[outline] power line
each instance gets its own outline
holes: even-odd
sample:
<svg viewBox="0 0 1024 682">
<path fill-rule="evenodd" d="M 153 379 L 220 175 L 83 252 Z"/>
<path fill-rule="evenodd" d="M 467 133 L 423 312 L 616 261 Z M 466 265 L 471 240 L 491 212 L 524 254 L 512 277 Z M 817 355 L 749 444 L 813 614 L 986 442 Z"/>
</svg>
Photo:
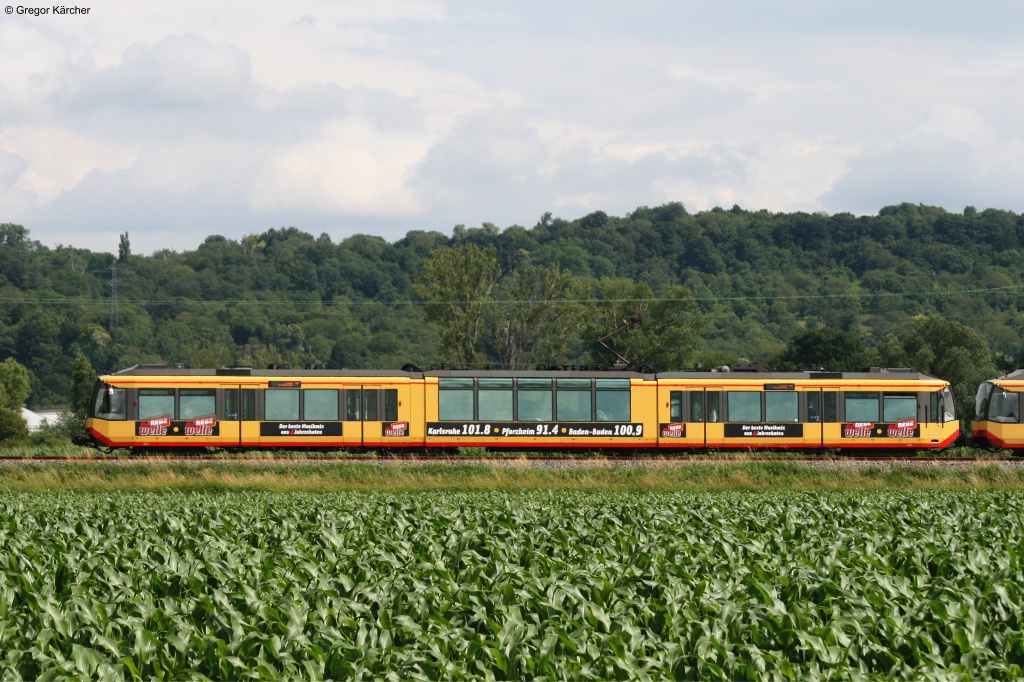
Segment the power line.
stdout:
<svg viewBox="0 0 1024 682">
<path fill-rule="evenodd" d="M 393 306 L 422 306 L 435 303 L 447 304 L 484 302 L 497 305 L 516 304 L 569 304 L 659 302 L 705 302 L 776 301 L 832 299 L 862 300 L 898 298 L 967 296 L 984 295 L 1024 295 L 1024 285 L 977 289 L 899 292 L 863 292 L 823 294 L 714 296 L 631 298 L 602 299 L 590 298 L 547 300 L 512 300 L 508 299 L 490 300 L 475 299 L 470 301 L 458 300 L 431 302 L 416 300 L 331 300 L 273 299 L 262 300 L 246 299 L 132 299 L 118 298 L 116 290 L 116 266 L 108 269 L 112 271 L 112 299 L 52 298 L 24 298 L 0 297 L 0 303 L 14 303 L 48 305 L 92 305 L 113 303 L 115 320 L 117 303 L 141 305 L 156 304 L 201 305 L 282 305 L 355 306 L 370 305 Z"/>
</svg>

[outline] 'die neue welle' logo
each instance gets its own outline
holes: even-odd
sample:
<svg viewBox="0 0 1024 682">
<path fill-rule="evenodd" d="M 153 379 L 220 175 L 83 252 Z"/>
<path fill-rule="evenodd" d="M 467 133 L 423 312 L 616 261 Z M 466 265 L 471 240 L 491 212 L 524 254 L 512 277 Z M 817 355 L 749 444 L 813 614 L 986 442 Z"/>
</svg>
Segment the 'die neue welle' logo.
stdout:
<svg viewBox="0 0 1024 682">
<path fill-rule="evenodd" d="M 408 435 L 408 421 L 385 423 L 383 426 L 383 437 L 404 437 Z"/>
<path fill-rule="evenodd" d="M 873 437 L 894 438 L 915 438 L 918 424 L 916 418 L 909 418 L 892 423 L 858 422 L 843 424 L 842 438 L 869 438 Z"/>
<path fill-rule="evenodd" d="M 138 435 L 143 436 L 166 436 L 171 422 L 170 415 L 163 415 L 151 417 L 145 421 L 139 423 L 138 428 Z"/>
<path fill-rule="evenodd" d="M 184 424 L 184 435 L 189 436 L 211 436 L 215 435 L 214 429 L 217 423 L 216 415 L 208 415 L 204 416 L 196 417 Z"/>
<path fill-rule="evenodd" d="M 686 435 L 685 423 L 670 423 L 661 425 L 661 438 L 684 438 Z"/>
<path fill-rule="evenodd" d="M 891 438 L 911 438 L 915 436 L 915 429 L 918 423 L 914 417 L 909 419 L 901 420 L 887 426 L 887 436 Z"/>
</svg>

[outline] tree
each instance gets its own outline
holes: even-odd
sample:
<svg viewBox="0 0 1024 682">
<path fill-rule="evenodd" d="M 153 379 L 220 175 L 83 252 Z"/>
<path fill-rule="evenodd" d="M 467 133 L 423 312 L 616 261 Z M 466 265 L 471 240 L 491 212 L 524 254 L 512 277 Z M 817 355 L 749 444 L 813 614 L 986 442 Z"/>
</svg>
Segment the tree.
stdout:
<svg viewBox="0 0 1024 682">
<path fill-rule="evenodd" d="M 513 271 L 498 284 L 496 299 L 489 313 L 495 353 L 502 364 L 512 367 L 561 364 L 567 360 L 572 345 L 577 341 L 586 309 L 582 301 L 587 295 L 587 284 L 555 263 L 545 267 L 534 266 L 527 263 Z"/>
<path fill-rule="evenodd" d="M 936 317 L 918 319 L 911 329 L 897 338 L 890 335 L 879 344 L 878 353 L 883 364 L 890 367 L 910 367 L 922 372 L 950 381 L 960 418 L 966 420 L 972 415 L 975 392 L 980 383 L 995 376 L 998 372 L 994 365 L 993 358 L 985 338 L 977 332 L 959 323 Z"/>
<path fill-rule="evenodd" d="M 27 425 L 20 412 L 30 393 L 30 387 L 29 374 L 25 367 L 11 357 L 0 363 L 0 442 L 22 440 L 28 437 Z"/>
<path fill-rule="evenodd" d="M 97 375 L 88 359 L 83 354 L 78 354 L 72 363 L 70 407 L 72 414 L 78 419 L 84 420 L 88 414 L 94 386 Z"/>
<path fill-rule="evenodd" d="M 872 364 L 873 357 L 859 337 L 851 333 L 829 327 L 821 327 L 816 329 L 802 331 L 790 338 L 785 349 L 768 363 L 771 369 L 777 371 L 802 371 L 813 365 L 827 370 L 841 372 L 858 371 Z"/>
<path fill-rule="evenodd" d="M 131 254 L 131 250 L 128 231 L 120 235 L 118 254 L 118 262 L 123 263 L 127 261 Z"/>
<path fill-rule="evenodd" d="M 596 363 L 615 362 L 596 341 L 620 327 L 626 327 L 607 343 L 634 366 L 651 368 L 657 371 L 680 370 L 692 366 L 701 334 L 707 323 L 698 312 L 692 291 L 682 286 L 671 287 L 663 298 L 655 298 L 651 289 L 646 283 L 633 281 L 626 278 L 603 278 L 593 283 L 596 302 L 591 309 L 587 335 L 591 344 L 590 359 Z"/>
<path fill-rule="evenodd" d="M 413 290 L 425 303 L 424 311 L 428 320 L 440 325 L 439 357 L 444 361 L 467 365 L 475 364 L 481 358 L 480 335 L 485 323 L 485 314 L 490 303 L 492 291 L 501 274 L 494 247 L 480 248 L 472 244 L 463 244 L 457 247 L 436 249 L 413 285 Z"/>
</svg>

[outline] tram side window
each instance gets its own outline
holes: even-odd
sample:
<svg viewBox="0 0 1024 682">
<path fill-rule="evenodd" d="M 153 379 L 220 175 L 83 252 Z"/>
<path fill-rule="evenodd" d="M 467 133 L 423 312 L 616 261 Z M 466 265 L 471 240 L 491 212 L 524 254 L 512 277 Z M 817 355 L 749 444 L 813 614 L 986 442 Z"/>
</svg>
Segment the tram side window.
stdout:
<svg viewBox="0 0 1024 682">
<path fill-rule="evenodd" d="M 992 421 L 1003 423 L 1018 423 L 1020 419 L 1020 394 L 997 387 L 992 391 L 988 411 L 988 419 Z"/>
<path fill-rule="evenodd" d="M 479 388 L 478 397 L 479 419 L 483 421 L 513 421 L 513 380 L 509 378 L 480 378 L 478 382 Z"/>
<path fill-rule="evenodd" d="M 474 380 L 470 378 L 439 378 L 439 394 L 438 401 L 439 419 L 443 421 L 474 421 L 474 393 L 473 388 Z"/>
<path fill-rule="evenodd" d="M 379 389 L 364 389 L 364 421 L 381 421 L 381 417 L 379 413 Z"/>
<path fill-rule="evenodd" d="M 799 407 L 798 394 L 794 391 L 765 392 L 765 422 L 799 422 Z"/>
<path fill-rule="evenodd" d="M 227 421 L 235 421 L 240 419 L 239 408 L 239 389 L 224 389 L 224 414 L 223 419 Z"/>
<path fill-rule="evenodd" d="M 360 389 L 349 389 L 345 391 L 346 409 L 346 421 L 357 421 L 361 420 L 361 416 L 362 398 Z"/>
<path fill-rule="evenodd" d="M 697 423 L 702 423 L 704 420 L 704 396 L 702 392 L 698 391 L 690 392 L 690 422 Z M 713 418 L 711 421 L 715 421 Z M 716 396 L 717 401 L 717 393 Z"/>
<path fill-rule="evenodd" d="M 126 390 L 121 388 L 115 388 L 108 385 L 100 385 L 97 391 L 92 414 L 97 418 L 111 420 L 122 420 L 127 418 L 127 409 Z"/>
<path fill-rule="evenodd" d="M 518 389 L 516 394 L 518 421 L 552 421 L 552 400 L 551 379 L 531 379 L 518 379 Z"/>
<path fill-rule="evenodd" d="M 590 379 L 558 379 L 557 384 L 556 400 L 557 408 L 557 420 L 562 421 L 590 421 L 592 417 L 592 404 L 591 383 Z"/>
<path fill-rule="evenodd" d="M 178 393 L 178 419 L 195 419 L 199 417 L 209 417 L 217 415 L 217 390 L 212 388 L 182 388 Z"/>
<path fill-rule="evenodd" d="M 179 419 L 188 420 L 205 416 L 212 416 L 216 414 L 216 389 L 179 389 Z"/>
<path fill-rule="evenodd" d="M 727 422 L 762 422 L 761 407 L 761 391 L 730 391 L 726 393 L 727 399 Z"/>
<path fill-rule="evenodd" d="M 596 413 L 597 421 L 621 422 L 630 421 L 631 416 L 630 393 L 631 385 L 629 379 L 599 379 L 595 380 L 596 388 Z"/>
<path fill-rule="evenodd" d="M 265 416 L 267 420 L 290 421 L 299 420 L 299 389 L 267 389 L 264 394 L 265 406 Z"/>
<path fill-rule="evenodd" d="M 174 389 L 139 389 L 138 397 L 139 419 L 144 420 L 152 417 L 167 416 L 172 419 L 176 419 Z"/>
<path fill-rule="evenodd" d="M 682 422 L 683 418 L 683 391 L 670 391 L 670 416 L 669 418 L 671 422 Z"/>
<path fill-rule="evenodd" d="M 398 389 L 383 389 L 384 407 L 383 421 L 394 421 L 398 419 Z"/>
<path fill-rule="evenodd" d="M 879 394 L 875 392 L 847 392 L 845 395 L 845 419 L 849 422 L 877 422 L 879 419 Z"/>
<path fill-rule="evenodd" d="M 706 395 L 707 407 L 707 421 L 710 423 L 716 423 L 720 421 L 720 391 L 708 391 Z"/>
<path fill-rule="evenodd" d="M 338 420 L 339 416 L 338 389 L 303 389 L 303 410 L 304 420 L 327 421 Z"/>
<path fill-rule="evenodd" d="M 824 392 L 824 421 L 832 423 L 837 422 L 837 392 Z"/>
<path fill-rule="evenodd" d="M 811 391 L 807 393 L 807 411 L 808 421 L 813 423 L 821 421 L 821 395 L 819 391 Z"/>
<path fill-rule="evenodd" d="M 894 422 L 909 419 L 916 419 L 918 414 L 917 409 L 917 398 L 916 394 L 883 394 L 883 422 Z"/>
</svg>

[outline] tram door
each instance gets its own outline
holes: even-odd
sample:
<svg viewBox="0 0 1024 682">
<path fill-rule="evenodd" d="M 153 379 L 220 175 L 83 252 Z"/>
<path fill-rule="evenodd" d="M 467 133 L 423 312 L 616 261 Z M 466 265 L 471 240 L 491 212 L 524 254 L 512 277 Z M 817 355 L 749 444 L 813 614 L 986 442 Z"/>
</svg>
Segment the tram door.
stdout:
<svg viewBox="0 0 1024 682">
<path fill-rule="evenodd" d="M 377 447 L 396 442 L 394 438 L 408 436 L 408 424 L 398 424 L 399 390 L 377 384 L 364 384 L 359 392 L 360 425 L 363 447 Z M 355 391 L 350 390 L 348 407 L 352 416 L 356 404 Z M 403 431 L 399 434 L 395 429 Z"/>
<path fill-rule="evenodd" d="M 803 392 L 806 403 L 806 414 L 802 421 L 803 436 L 804 446 L 810 448 L 820 448 L 824 441 L 824 422 L 823 393 L 820 388 L 812 388 Z"/>
<path fill-rule="evenodd" d="M 821 392 L 821 446 L 826 448 L 842 446 L 842 425 L 839 421 L 838 409 L 839 401 L 839 388 L 825 386 Z"/>
<path fill-rule="evenodd" d="M 659 430 L 658 445 L 662 448 L 702 448 L 706 445 L 705 406 L 705 392 L 701 389 L 682 390 L 682 385 L 677 391 L 675 386 L 659 387 L 661 405 L 663 410 L 659 419 Z"/>
<path fill-rule="evenodd" d="M 259 423 L 256 418 L 256 390 L 239 386 L 234 386 L 224 390 L 224 401 L 223 418 L 219 424 L 221 438 L 224 445 L 228 447 L 235 446 L 249 446 L 258 444 L 260 439 Z"/>
</svg>

